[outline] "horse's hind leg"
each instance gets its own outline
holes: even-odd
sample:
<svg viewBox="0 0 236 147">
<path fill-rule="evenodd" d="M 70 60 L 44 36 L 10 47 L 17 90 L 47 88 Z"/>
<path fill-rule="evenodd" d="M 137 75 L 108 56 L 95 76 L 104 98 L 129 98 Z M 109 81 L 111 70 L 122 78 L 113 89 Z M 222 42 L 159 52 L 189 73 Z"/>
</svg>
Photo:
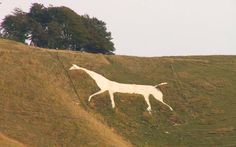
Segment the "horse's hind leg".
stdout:
<svg viewBox="0 0 236 147">
<path fill-rule="evenodd" d="M 151 105 L 149 99 L 149 95 L 144 95 L 144 98 L 148 106 L 147 109 L 147 110 L 151 115 Z"/>
<path fill-rule="evenodd" d="M 158 91 L 154 93 L 152 93 L 152 94 L 155 99 L 161 102 L 165 105 L 168 106 L 171 111 L 173 111 L 173 108 L 167 104 L 163 101 L 163 96 L 162 92 Z"/>
<path fill-rule="evenodd" d="M 90 96 L 89 97 L 88 101 L 90 102 L 91 98 L 94 96 L 104 92 L 106 90 L 101 90 L 95 93 Z"/>
</svg>

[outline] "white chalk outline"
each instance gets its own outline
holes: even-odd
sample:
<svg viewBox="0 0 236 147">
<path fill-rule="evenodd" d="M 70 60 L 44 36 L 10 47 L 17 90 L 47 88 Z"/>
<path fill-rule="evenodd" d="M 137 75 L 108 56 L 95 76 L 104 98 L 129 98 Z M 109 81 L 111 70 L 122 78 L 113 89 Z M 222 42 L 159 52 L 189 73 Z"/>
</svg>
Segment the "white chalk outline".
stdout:
<svg viewBox="0 0 236 147">
<path fill-rule="evenodd" d="M 157 100 L 161 102 L 165 105 L 168 106 L 171 111 L 173 111 L 172 107 L 171 107 L 163 101 L 163 96 L 162 92 L 158 89 L 156 88 L 159 86 L 168 84 L 166 83 L 168 82 L 164 82 L 154 86 L 150 85 L 144 85 L 128 84 L 120 83 L 113 81 L 110 80 L 99 74 L 85 68 L 80 67 L 77 65 L 73 64 L 72 67 L 71 66 L 69 70 L 82 70 L 84 71 L 93 78 L 100 89 L 101 90 L 89 96 L 88 101 L 90 101 L 93 96 L 100 94 L 106 91 L 108 91 L 110 96 L 112 107 L 113 108 L 115 108 L 114 95 L 114 93 L 118 92 L 119 93 L 124 93 L 139 94 L 143 95 L 146 102 L 148 106 L 147 109 L 148 112 L 151 113 L 151 105 L 149 100 L 149 96 L 152 95 Z"/>
</svg>

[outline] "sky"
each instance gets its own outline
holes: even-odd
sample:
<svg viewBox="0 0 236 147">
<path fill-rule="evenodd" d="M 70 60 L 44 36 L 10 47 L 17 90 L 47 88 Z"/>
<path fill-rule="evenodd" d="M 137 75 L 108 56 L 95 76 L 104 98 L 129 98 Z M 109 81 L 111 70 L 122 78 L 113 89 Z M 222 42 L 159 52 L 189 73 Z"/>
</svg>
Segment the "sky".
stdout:
<svg viewBox="0 0 236 147">
<path fill-rule="evenodd" d="M 80 15 L 88 14 L 106 22 L 108 30 L 112 33 L 113 41 L 115 45 L 116 51 L 115 53 L 121 55 L 144 56 L 165 56 L 188 55 L 236 55 L 236 0 L 36 0 L 0 0 L 0 21 L 16 7 L 20 8 L 24 11 L 28 12 L 31 4 L 36 2 L 49 6 L 50 4 L 54 6 L 66 6 L 72 9 Z"/>
</svg>

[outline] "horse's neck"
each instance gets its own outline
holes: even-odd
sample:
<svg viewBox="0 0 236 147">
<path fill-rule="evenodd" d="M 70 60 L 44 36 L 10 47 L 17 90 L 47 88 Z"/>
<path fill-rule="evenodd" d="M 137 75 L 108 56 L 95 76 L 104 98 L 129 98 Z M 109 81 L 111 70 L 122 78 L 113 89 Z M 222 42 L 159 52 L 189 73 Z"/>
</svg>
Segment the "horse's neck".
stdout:
<svg viewBox="0 0 236 147">
<path fill-rule="evenodd" d="M 107 79 L 101 75 L 95 72 L 88 70 L 84 68 L 82 70 L 86 72 L 86 73 L 90 75 L 90 77 L 94 79 L 95 81 L 100 80 L 109 80 Z"/>
</svg>

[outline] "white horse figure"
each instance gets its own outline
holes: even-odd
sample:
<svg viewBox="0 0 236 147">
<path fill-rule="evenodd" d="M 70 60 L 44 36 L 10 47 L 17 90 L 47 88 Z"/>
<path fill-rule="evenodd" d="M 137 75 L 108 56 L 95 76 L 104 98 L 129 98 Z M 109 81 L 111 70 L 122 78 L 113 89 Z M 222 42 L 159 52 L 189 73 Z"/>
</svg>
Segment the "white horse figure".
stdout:
<svg viewBox="0 0 236 147">
<path fill-rule="evenodd" d="M 103 92 L 108 91 L 110 96 L 112 107 L 113 108 L 115 108 L 114 96 L 113 94 L 117 92 L 122 93 L 132 93 L 139 94 L 143 95 L 148 106 L 147 109 L 148 110 L 150 114 L 151 112 L 151 106 L 149 100 L 149 96 L 152 95 L 153 95 L 155 99 L 161 102 L 165 105 L 169 107 L 172 112 L 174 110 L 167 104 L 163 102 L 163 96 L 162 92 L 156 87 L 167 84 L 166 82 L 162 83 L 159 84 L 155 86 L 149 85 L 145 85 L 127 84 L 119 83 L 108 79 L 99 74 L 84 68 L 78 66 L 74 64 L 73 65 L 69 70 L 82 70 L 84 71 L 92 77 L 95 81 L 100 89 L 101 90 L 95 93 L 90 96 L 89 97 L 88 101 L 90 101 L 93 96 L 103 93 Z"/>
</svg>

